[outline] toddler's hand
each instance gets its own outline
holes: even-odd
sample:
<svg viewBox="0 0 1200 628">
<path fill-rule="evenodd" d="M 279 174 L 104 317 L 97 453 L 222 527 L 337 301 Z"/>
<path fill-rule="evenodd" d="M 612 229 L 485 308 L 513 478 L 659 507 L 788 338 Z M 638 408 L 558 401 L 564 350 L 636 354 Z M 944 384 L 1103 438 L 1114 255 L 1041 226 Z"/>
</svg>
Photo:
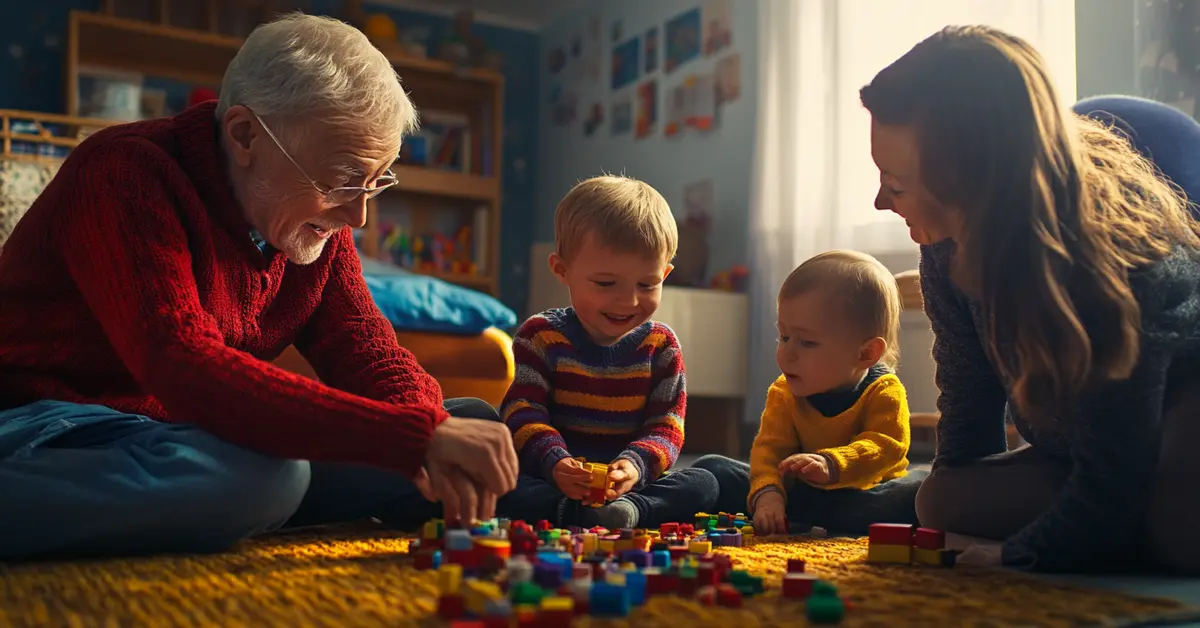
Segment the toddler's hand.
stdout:
<svg viewBox="0 0 1200 628">
<path fill-rule="evenodd" d="M 756 535 L 786 534 L 788 530 L 785 508 L 785 501 L 783 495 L 777 491 L 772 490 L 760 494 L 754 503 L 753 526 Z"/>
<path fill-rule="evenodd" d="M 823 456 L 818 454 L 801 453 L 792 455 L 781 462 L 779 466 L 779 473 L 784 476 L 798 476 L 809 483 L 817 485 L 827 484 L 831 477 L 827 459 Z"/>
<path fill-rule="evenodd" d="M 609 501 L 613 500 L 629 492 L 639 481 L 640 475 L 636 466 L 628 460 L 623 458 L 615 461 L 609 465 L 609 472 L 608 479 L 614 486 L 607 491 L 607 497 Z"/>
<path fill-rule="evenodd" d="M 572 458 L 565 458 L 557 462 L 553 469 L 553 479 L 555 484 L 565 496 L 573 500 L 581 500 L 588 495 L 591 478 L 591 474 L 580 461 Z"/>
</svg>

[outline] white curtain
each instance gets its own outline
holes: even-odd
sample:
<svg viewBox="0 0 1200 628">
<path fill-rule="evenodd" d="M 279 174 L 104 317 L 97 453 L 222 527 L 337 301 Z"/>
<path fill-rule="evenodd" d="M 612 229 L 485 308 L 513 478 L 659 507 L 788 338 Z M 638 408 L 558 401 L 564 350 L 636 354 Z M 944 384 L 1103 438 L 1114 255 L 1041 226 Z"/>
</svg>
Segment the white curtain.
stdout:
<svg viewBox="0 0 1200 628">
<path fill-rule="evenodd" d="M 769 384 L 779 375 L 775 360 L 775 299 L 778 287 L 792 269 L 812 255 L 833 248 L 852 248 L 874 254 L 896 271 L 915 268 L 918 253 L 904 226 L 893 214 L 872 208 L 879 175 L 870 157 L 869 116 L 861 106 L 857 91 L 879 71 L 923 39 L 947 25 L 988 24 L 1030 40 L 1050 65 L 1062 102 L 1069 104 L 1075 100 L 1074 2 L 1070 0 L 759 0 L 759 93 L 752 196 L 750 211 L 750 332 L 747 422 L 757 423 Z"/>
</svg>

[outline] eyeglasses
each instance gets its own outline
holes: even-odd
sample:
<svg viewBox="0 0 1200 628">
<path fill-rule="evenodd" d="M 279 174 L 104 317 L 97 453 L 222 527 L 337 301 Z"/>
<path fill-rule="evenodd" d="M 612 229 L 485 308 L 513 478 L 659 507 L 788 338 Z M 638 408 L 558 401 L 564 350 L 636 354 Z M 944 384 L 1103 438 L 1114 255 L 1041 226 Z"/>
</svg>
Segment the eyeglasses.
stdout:
<svg viewBox="0 0 1200 628">
<path fill-rule="evenodd" d="M 373 198 L 388 188 L 398 183 L 398 179 L 390 169 L 376 179 L 374 187 L 343 186 L 330 188 L 317 183 L 287 151 L 269 128 L 256 113 L 251 110 L 252 115 L 256 118 L 267 134 L 284 155 L 323 197 L 321 202 L 327 207 L 336 207 L 356 201 L 359 197 L 365 194 L 367 199 Z"/>
</svg>

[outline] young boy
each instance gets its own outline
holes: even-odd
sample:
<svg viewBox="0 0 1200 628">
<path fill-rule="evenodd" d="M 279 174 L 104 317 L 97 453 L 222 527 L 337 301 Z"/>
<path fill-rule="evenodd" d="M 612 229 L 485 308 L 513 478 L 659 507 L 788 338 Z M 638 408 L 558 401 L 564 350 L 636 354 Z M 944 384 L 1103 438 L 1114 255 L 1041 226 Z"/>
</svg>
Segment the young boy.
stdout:
<svg viewBox="0 0 1200 628">
<path fill-rule="evenodd" d="M 779 335 L 775 359 L 782 373 L 770 388 L 749 465 L 718 456 L 702 457 L 694 466 L 712 471 L 722 485 L 717 510 L 732 510 L 747 505 L 757 534 L 787 534 L 789 522 L 802 530 L 817 525 L 841 533 L 866 533 L 871 522 L 915 522 L 915 493 L 926 473 L 907 471 L 910 440 L 909 413 L 904 387 L 893 372 L 898 360 L 900 297 L 893 275 L 872 256 L 850 251 L 829 251 L 807 261 L 791 273 L 780 289 L 777 305 Z"/>
<path fill-rule="evenodd" d="M 601 176 L 577 184 L 557 206 L 555 218 L 556 250 L 548 259 L 552 272 L 570 291 L 571 307 L 547 311 L 527 319 L 514 336 L 516 375 L 499 412 L 512 431 L 523 471 L 517 489 L 500 500 L 499 513 L 512 519 L 547 520 L 559 526 L 574 525 L 618 529 L 691 519 L 695 513 L 711 509 L 717 497 L 717 481 L 710 472 L 697 469 L 669 471 L 683 446 L 686 399 L 684 365 L 678 342 L 669 326 L 650 320 L 658 307 L 664 280 L 671 270 L 679 236 L 667 201 L 647 183 L 623 177 Z M 597 508 L 582 503 L 590 494 L 591 474 L 579 459 L 609 465 L 607 503 Z"/>
</svg>

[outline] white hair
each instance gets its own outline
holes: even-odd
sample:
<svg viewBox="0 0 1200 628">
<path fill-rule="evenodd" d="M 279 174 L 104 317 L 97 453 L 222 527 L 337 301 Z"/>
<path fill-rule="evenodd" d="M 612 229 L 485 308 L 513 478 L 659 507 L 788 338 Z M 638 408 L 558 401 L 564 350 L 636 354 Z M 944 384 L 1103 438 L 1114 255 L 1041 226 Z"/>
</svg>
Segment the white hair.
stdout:
<svg viewBox="0 0 1200 628">
<path fill-rule="evenodd" d="M 337 124 L 363 124 L 382 136 L 394 139 L 396 145 L 418 126 L 418 115 L 389 60 L 357 29 L 336 19 L 291 12 L 257 27 L 248 37 L 225 71 L 216 113 L 219 120 L 231 106 L 240 105 L 248 107 L 263 119 L 281 121 L 316 119 Z M 303 125 L 272 130 L 284 141 L 284 136 L 294 138 Z"/>
</svg>

